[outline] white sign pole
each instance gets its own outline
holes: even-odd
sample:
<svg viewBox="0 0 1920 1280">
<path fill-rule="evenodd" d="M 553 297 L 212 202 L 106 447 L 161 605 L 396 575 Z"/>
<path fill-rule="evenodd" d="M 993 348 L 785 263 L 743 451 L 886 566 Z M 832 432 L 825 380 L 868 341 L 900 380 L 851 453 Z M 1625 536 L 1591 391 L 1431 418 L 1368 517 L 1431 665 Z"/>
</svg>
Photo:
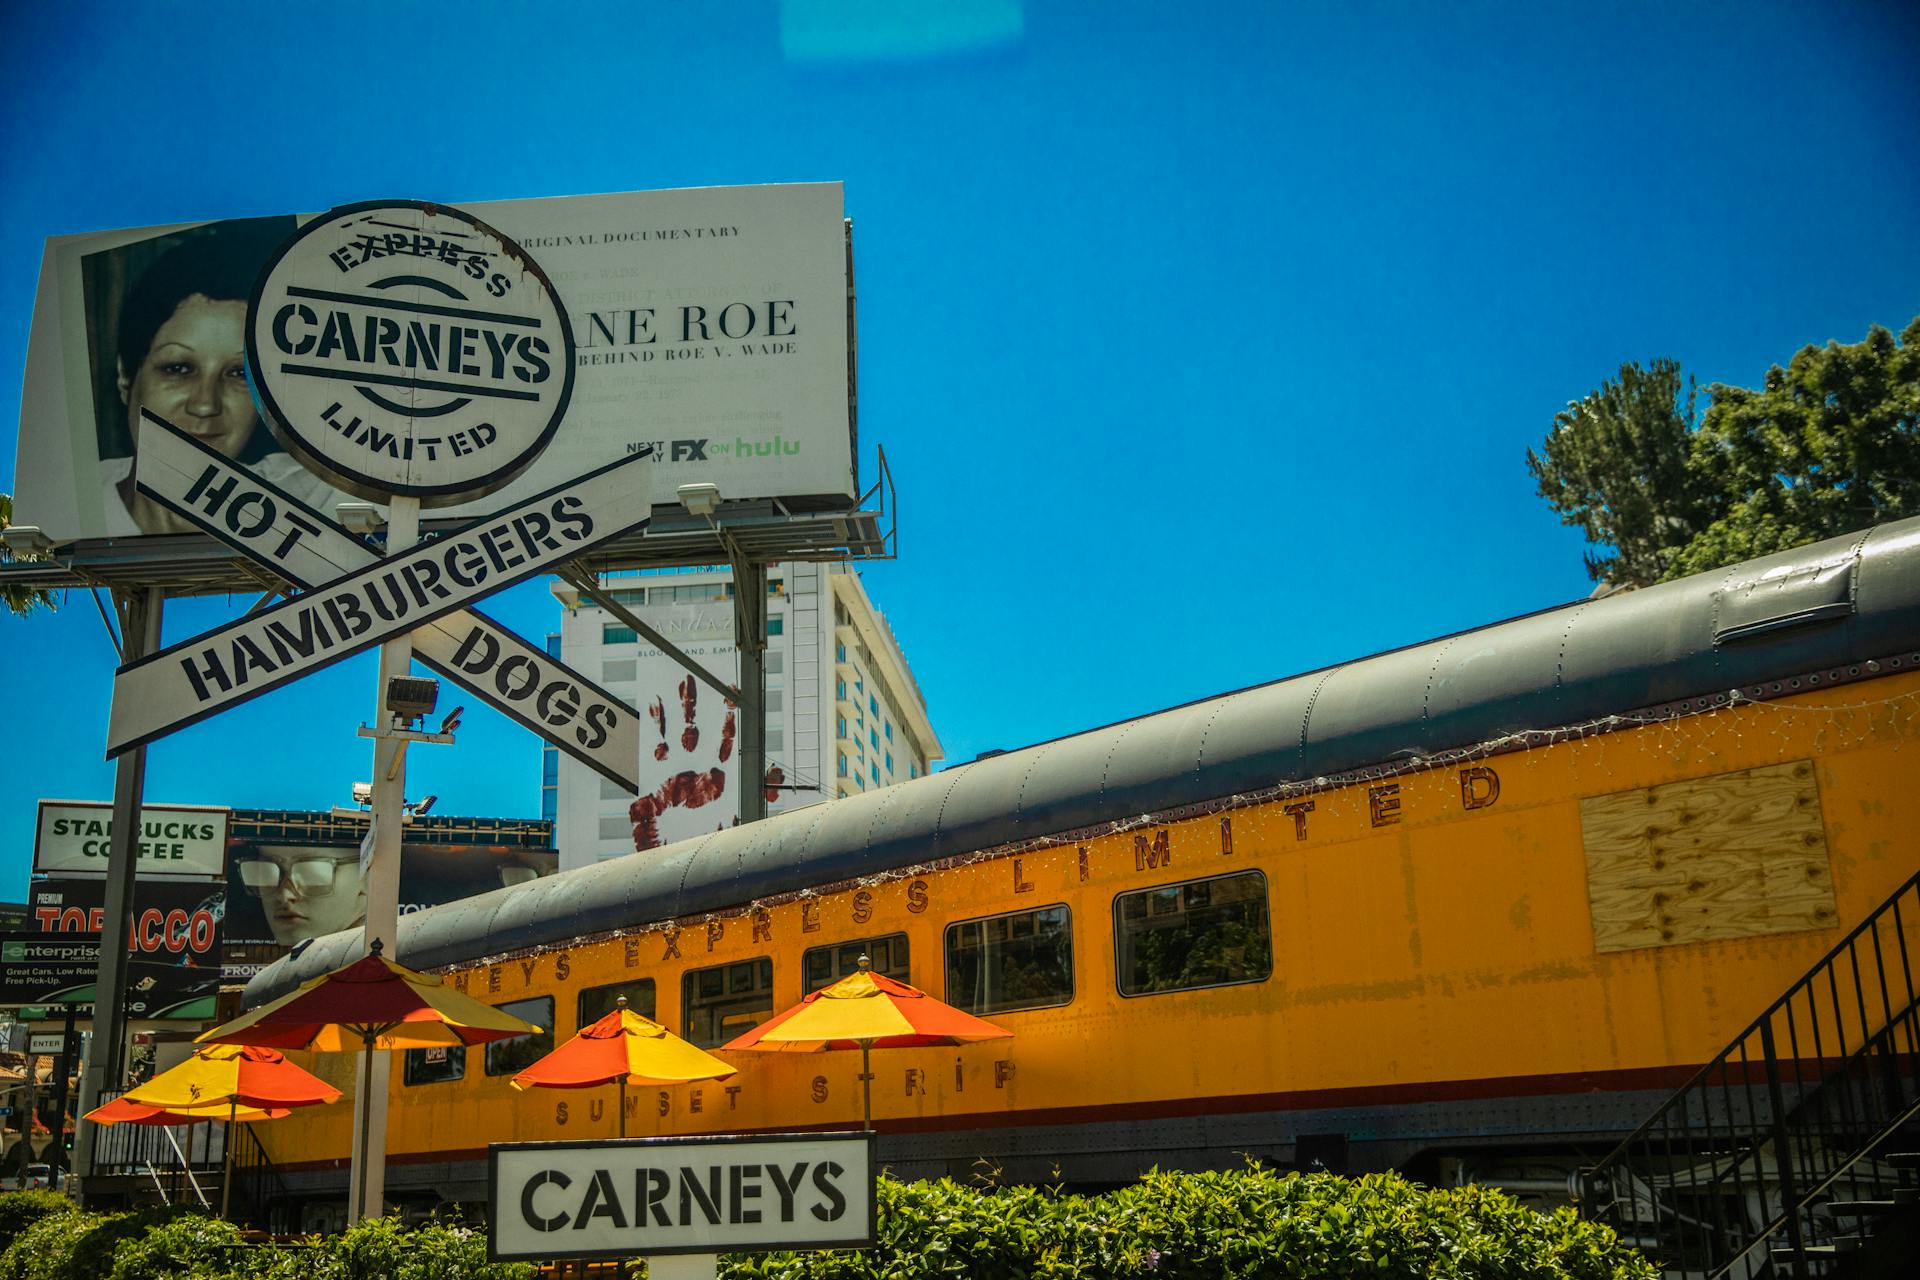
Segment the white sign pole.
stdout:
<svg viewBox="0 0 1920 1280">
<path fill-rule="evenodd" d="M 374 740 L 372 824 L 373 857 L 367 878 L 367 915 L 363 938 L 369 954 L 376 938 L 396 961 L 399 876 L 402 849 L 405 766 L 404 739 L 377 736 Z M 353 1175 L 355 1221 L 384 1214 L 384 1165 L 391 1053 L 361 1054 L 355 1100 Z M 386 705 L 388 681 L 411 672 L 412 634 L 404 631 L 381 644 L 373 724 L 380 728 L 393 727 L 394 717 Z M 389 557 L 413 547 L 418 539 L 420 503 L 417 498 L 397 495 L 390 501 L 386 549 Z"/>
</svg>

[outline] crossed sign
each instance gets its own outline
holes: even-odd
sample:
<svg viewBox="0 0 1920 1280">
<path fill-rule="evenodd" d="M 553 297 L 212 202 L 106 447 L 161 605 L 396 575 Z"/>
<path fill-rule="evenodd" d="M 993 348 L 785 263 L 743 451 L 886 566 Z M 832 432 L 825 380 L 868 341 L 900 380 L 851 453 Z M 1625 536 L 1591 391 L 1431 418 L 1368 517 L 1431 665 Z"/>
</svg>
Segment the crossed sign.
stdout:
<svg viewBox="0 0 1920 1280">
<path fill-rule="evenodd" d="M 651 508 L 651 455 L 638 453 L 392 556 L 277 487 L 143 409 L 137 488 L 302 591 L 300 595 L 121 667 L 115 679 L 107 755 L 116 755 L 410 631 L 419 660 L 629 791 L 639 792 L 639 717 L 630 705 L 467 605 L 478 599 L 574 559 L 647 523 Z"/>
</svg>

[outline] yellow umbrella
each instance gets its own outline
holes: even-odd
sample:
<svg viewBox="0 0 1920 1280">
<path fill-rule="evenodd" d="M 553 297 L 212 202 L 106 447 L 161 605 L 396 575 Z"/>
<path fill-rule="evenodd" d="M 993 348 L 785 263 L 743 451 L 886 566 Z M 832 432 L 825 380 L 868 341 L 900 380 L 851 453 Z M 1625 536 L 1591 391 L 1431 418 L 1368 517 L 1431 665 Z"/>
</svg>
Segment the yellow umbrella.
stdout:
<svg viewBox="0 0 1920 1280">
<path fill-rule="evenodd" d="M 185 1123 L 197 1118 L 217 1118 L 224 1109 L 229 1126 L 240 1119 L 243 1107 L 250 1113 L 248 1119 L 286 1114 L 286 1108 L 333 1103 L 342 1092 L 290 1062 L 274 1048 L 222 1044 L 200 1049 L 178 1065 L 128 1091 L 114 1102 L 89 1114 L 89 1118 L 110 1123 L 117 1119 L 146 1119 L 127 1109 L 151 1109 L 149 1115 L 178 1115 Z M 227 1213 L 231 1186 L 231 1141 L 222 1183 L 222 1215 Z"/>
<path fill-rule="evenodd" d="M 510 1080 L 513 1087 L 587 1088 L 619 1081 L 619 1135 L 625 1137 L 625 1089 L 627 1084 L 674 1083 L 726 1078 L 736 1073 L 734 1068 L 669 1032 L 664 1026 L 628 1009 L 625 996 L 617 998 L 616 1009 L 588 1026 Z"/>
<path fill-rule="evenodd" d="M 810 1052 L 858 1048 L 862 1051 L 863 1119 L 866 1129 L 872 1129 L 870 1049 L 955 1045 L 1011 1037 L 1012 1033 L 946 1004 L 905 983 L 871 971 L 869 957 L 858 958 L 858 971 L 804 997 L 802 1002 L 720 1047 L 729 1052 Z"/>
</svg>

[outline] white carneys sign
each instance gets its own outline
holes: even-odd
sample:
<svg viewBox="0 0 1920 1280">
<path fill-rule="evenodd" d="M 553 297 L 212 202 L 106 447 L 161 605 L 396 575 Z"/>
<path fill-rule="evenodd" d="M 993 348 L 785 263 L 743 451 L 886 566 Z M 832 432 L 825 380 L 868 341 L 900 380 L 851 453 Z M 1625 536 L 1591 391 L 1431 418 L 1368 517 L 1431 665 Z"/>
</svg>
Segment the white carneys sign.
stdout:
<svg viewBox="0 0 1920 1280">
<path fill-rule="evenodd" d="M 168 876 L 208 879 L 225 878 L 229 812 L 224 809 L 146 804 L 141 811 L 141 832 L 135 844 L 139 877 Z M 112 818 L 111 804 L 40 800 L 33 864 L 35 874 L 55 876 L 104 876 L 108 868 Z"/>
<path fill-rule="evenodd" d="M 875 1218 L 872 1133 L 772 1135 L 557 1143 L 496 1144 L 489 1147 L 489 1256 L 495 1260 L 537 1260 L 860 1247 L 872 1244 Z"/>
<path fill-rule="evenodd" d="M 296 459 L 349 491 L 381 502 L 400 494 L 435 508 L 494 492 L 530 466 L 546 446 L 566 411 L 574 381 L 574 345 L 568 318 L 543 270 L 515 244 L 467 212 L 416 201 L 385 201 L 341 207 L 305 225 L 268 264 L 254 290 L 246 339 L 248 371 L 268 425 Z"/>
<path fill-rule="evenodd" d="M 291 599 L 122 667 L 115 678 L 107 754 L 111 757 L 419 627 L 532 575 L 549 572 L 646 523 L 651 509 L 650 455 L 636 455 L 348 574 Z"/>
<path fill-rule="evenodd" d="M 638 792 L 640 717 L 623 700 L 474 609 L 462 609 L 413 630 L 414 657 L 631 792 Z M 139 473 L 141 491 L 303 590 L 379 562 L 375 547 L 208 446 L 154 419 L 147 426 Z"/>
</svg>

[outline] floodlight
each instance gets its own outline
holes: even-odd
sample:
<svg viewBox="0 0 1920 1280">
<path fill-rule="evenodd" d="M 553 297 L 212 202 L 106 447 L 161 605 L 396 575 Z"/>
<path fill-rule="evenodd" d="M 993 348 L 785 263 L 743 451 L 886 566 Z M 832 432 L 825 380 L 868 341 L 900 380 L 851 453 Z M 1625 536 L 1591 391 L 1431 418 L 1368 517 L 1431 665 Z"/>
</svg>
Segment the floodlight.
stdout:
<svg viewBox="0 0 1920 1280">
<path fill-rule="evenodd" d="M 709 482 L 697 482 L 680 485 L 676 491 L 678 499 L 686 510 L 694 516 L 713 516 L 721 500 L 720 490 L 717 485 Z"/>
<path fill-rule="evenodd" d="M 335 505 L 335 512 L 338 522 L 352 533 L 365 535 L 377 532 L 384 523 L 379 509 L 373 504 L 361 502 L 342 502 Z"/>
<path fill-rule="evenodd" d="M 386 708 L 399 719 L 410 722 L 430 714 L 437 703 L 438 681 L 431 677 L 397 676 L 389 680 L 386 693 Z"/>
<path fill-rule="evenodd" d="M 55 544 L 40 527 L 32 525 L 10 525 L 0 531 L 0 539 L 13 556 L 21 558 L 36 558 L 53 551 Z"/>
<path fill-rule="evenodd" d="M 372 804 L 373 795 L 373 787 L 371 782 L 355 782 L 352 786 L 352 798 L 356 804 L 364 806 Z"/>
</svg>

